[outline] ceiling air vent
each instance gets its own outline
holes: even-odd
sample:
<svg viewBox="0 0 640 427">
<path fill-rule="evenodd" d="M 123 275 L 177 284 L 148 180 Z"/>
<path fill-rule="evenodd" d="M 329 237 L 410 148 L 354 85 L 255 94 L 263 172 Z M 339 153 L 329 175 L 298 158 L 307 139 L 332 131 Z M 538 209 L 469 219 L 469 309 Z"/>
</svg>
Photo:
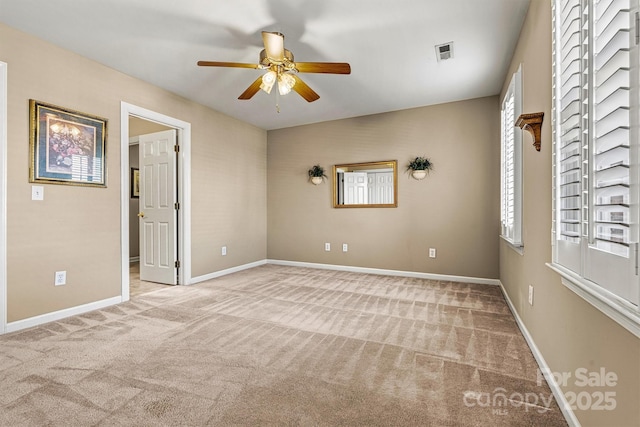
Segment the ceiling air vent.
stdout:
<svg viewBox="0 0 640 427">
<path fill-rule="evenodd" d="M 443 44 L 435 46 L 437 60 L 440 61 L 447 60 L 453 58 L 453 42 Z"/>
</svg>

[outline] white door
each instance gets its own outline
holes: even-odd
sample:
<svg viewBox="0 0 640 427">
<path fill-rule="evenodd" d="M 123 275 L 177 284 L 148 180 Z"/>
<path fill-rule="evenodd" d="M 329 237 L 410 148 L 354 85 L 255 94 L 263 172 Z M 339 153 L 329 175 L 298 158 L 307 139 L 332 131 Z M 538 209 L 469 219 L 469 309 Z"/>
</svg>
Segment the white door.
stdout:
<svg viewBox="0 0 640 427">
<path fill-rule="evenodd" d="M 345 199 L 345 204 L 368 204 L 367 173 L 349 172 L 345 172 L 344 175 Z"/>
<path fill-rule="evenodd" d="M 376 185 L 378 196 L 378 203 L 385 204 L 394 204 L 394 187 L 393 172 L 384 172 L 382 173 L 376 173 Z"/>
<path fill-rule="evenodd" d="M 368 204 L 376 204 L 381 203 L 378 197 L 378 190 L 377 186 L 376 173 L 367 173 L 367 184 Z"/>
<path fill-rule="evenodd" d="M 393 191 L 393 172 L 367 172 L 368 182 L 368 204 L 394 204 Z"/>
<path fill-rule="evenodd" d="M 178 267 L 177 262 L 177 217 L 176 202 L 177 198 L 176 171 L 176 130 L 169 130 L 140 136 L 139 142 L 140 182 L 140 280 L 173 285 L 177 284 Z"/>
</svg>

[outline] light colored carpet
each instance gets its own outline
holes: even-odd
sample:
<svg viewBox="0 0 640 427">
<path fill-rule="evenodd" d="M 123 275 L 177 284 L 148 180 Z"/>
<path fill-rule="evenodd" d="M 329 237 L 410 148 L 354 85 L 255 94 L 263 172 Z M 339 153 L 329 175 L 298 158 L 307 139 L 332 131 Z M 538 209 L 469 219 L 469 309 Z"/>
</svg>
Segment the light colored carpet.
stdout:
<svg viewBox="0 0 640 427">
<path fill-rule="evenodd" d="M 373 426 L 377 425 L 464 426 L 566 426 L 555 401 L 545 405 L 552 396 L 546 384 L 537 385 L 537 365 L 503 298 L 498 287 L 267 265 L 192 286 L 169 287 L 139 296 L 123 304 L 0 337 L 0 426 L 24 426 L 305 425 Z M 512 400 L 497 399 L 502 392 Z"/>
</svg>

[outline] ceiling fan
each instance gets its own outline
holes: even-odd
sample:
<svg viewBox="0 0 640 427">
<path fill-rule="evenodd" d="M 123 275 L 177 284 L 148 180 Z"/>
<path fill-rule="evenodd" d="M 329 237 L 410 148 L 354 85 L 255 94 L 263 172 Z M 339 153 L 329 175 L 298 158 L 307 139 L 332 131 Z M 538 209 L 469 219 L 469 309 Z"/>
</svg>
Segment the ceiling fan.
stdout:
<svg viewBox="0 0 640 427">
<path fill-rule="evenodd" d="M 244 100 L 250 99 L 261 89 L 267 93 L 271 92 L 273 86 L 277 84 L 279 95 L 287 95 L 292 89 L 309 102 L 319 99 L 319 95 L 297 76 L 298 73 L 350 74 L 351 70 L 349 63 L 315 62 L 294 62 L 294 56 L 290 51 L 284 48 L 284 35 L 280 33 L 263 31 L 262 36 L 264 48 L 260 53 L 260 60 L 258 64 L 229 62 L 198 61 L 197 66 L 204 66 L 246 68 L 268 70 L 265 74 L 254 81 L 237 99 Z"/>
</svg>

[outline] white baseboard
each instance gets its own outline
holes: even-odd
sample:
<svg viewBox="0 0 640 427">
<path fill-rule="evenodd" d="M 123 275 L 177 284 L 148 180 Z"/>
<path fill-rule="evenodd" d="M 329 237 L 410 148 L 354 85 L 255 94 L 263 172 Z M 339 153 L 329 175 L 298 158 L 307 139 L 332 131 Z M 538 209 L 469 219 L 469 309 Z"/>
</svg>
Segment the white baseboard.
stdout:
<svg viewBox="0 0 640 427">
<path fill-rule="evenodd" d="M 136 257 L 131 257 L 129 258 L 129 262 L 132 263 L 138 262 L 140 261 L 140 257 L 138 256 L 134 256 Z"/>
<path fill-rule="evenodd" d="M 191 285 L 223 276 L 256 267 L 267 264 L 267 260 L 262 260 L 246 264 L 215 272 L 211 273 L 201 276 L 191 278 L 188 284 Z"/>
<path fill-rule="evenodd" d="M 72 316 L 81 314 L 121 303 L 123 299 L 119 296 L 86 304 L 36 316 L 29 318 L 11 322 L 6 325 L 6 333 L 13 332 L 51 322 Z"/>
<path fill-rule="evenodd" d="M 581 425 L 566 398 L 563 392 L 551 373 L 552 372 L 539 349 L 537 347 L 531 335 L 520 317 L 501 282 L 498 283 L 507 303 L 515 319 L 517 324 L 534 356 L 557 402 L 559 407 L 570 427 L 580 427 Z"/>
<path fill-rule="evenodd" d="M 362 273 L 416 278 L 445 281 L 452 281 L 466 283 L 471 283 L 491 285 L 499 286 L 500 280 L 496 279 L 479 278 L 462 276 L 445 275 L 417 272 L 371 268 L 349 266 L 326 264 L 301 262 L 269 259 L 266 263 L 277 265 L 323 269 Z"/>
</svg>

